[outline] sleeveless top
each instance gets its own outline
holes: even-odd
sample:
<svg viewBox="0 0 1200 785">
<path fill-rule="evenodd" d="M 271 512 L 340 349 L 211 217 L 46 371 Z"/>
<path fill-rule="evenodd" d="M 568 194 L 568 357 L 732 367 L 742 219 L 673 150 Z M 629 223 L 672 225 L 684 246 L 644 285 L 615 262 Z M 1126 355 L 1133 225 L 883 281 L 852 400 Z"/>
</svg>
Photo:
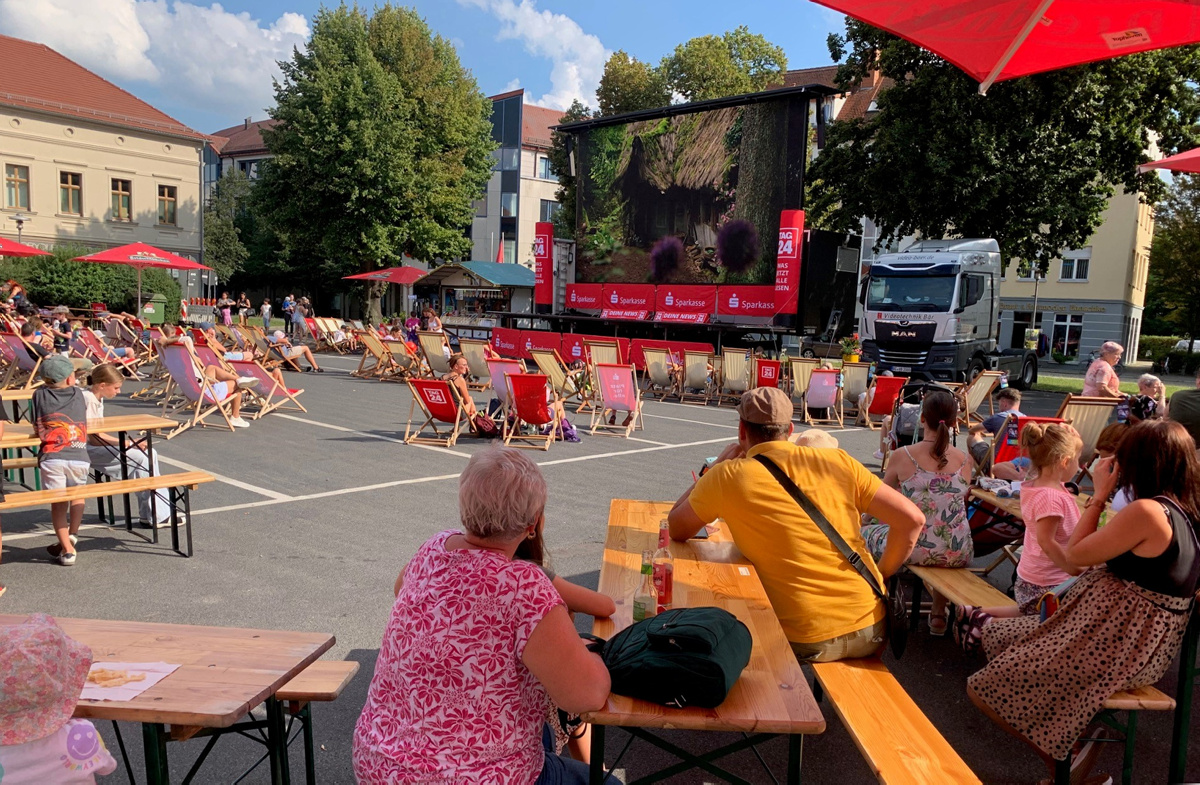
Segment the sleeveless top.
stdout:
<svg viewBox="0 0 1200 785">
<path fill-rule="evenodd" d="M 1190 597 L 1195 593 L 1200 574 L 1200 546 L 1191 522 L 1186 514 L 1174 501 L 1164 496 L 1159 496 L 1154 499 L 1160 503 L 1172 526 L 1172 538 L 1166 549 L 1158 556 L 1142 557 L 1128 551 L 1107 561 L 1107 565 L 1110 572 L 1119 578 L 1130 581 L 1147 590 L 1174 597 Z"/>
</svg>

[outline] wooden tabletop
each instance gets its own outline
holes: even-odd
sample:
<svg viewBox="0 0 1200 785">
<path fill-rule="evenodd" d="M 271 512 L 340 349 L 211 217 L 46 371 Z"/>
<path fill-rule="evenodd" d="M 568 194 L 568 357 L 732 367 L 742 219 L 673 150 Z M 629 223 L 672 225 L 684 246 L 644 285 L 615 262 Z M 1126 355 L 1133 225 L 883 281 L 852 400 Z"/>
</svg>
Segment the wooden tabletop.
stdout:
<svg viewBox="0 0 1200 785">
<path fill-rule="evenodd" d="M 114 416 L 88 421 L 88 433 L 113 433 L 135 431 L 155 431 L 178 427 L 178 422 L 154 415 L 139 415 Z M 27 421 L 19 423 L 5 423 L 3 435 L 0 439 L 0 447 L 22 447 L 35 446 L 41 442 L 34 434 L 33 425 Z"/>
<path fill-rule="evenodd" d="M 74 717 L 215 728 L 230 727 L 333 646 L 336 637 L 328 634 L 119 621 L 55 618 L 56 623 L 71 637 L 91 647 L 94 661 L 137 662 L 165 662 L 182 666 L 131 701 L 79 701 Z M 19 615 L 0 615 L 0 625 L 21 624 L 27 617 Z"/>
<path fill-rule="evenodd" d="M 984 502 L 1011 516 L 1018 522 L 1023 521 L 1021 510 L 1020 497 L 999 497 L 995 493 L 976 487 L 971 489 L 971 496 Z M 1075 500 L 1081 511 L 1091 496 L 1081 493 L 1074 496 Z"/>
<path fill-rule="evenodd" d="M 16 389 L 6 389 L 0 390 L 0 401 L 6 402 L 31 400 L 36 389 L 14 388 Z"/>
<path fill-rule="evenodd" d="M 670 544 L 674 562 L 673 607 L 717 606 L 728 610 L 749 627 L 753 640 L 752 658 L 724 702 L 715 709 L 690 708 L 676 709 L 610 693 L 606 709 L 584 715 L 585 720 L 604 725 L 700 730 L 803 734 L 822 733 L 826 724 L 754 569 L 737 549 L 720 521 L 709 539 Z M 614 499 L 611 504 L 608 531 L 598 590 L 614 599 L 618 610 L 612 619 L 597 619 L 593 632 L 606 639 L 632 623 L 632 597 L 640 581 L 641 552 L 656 549 L 659 522 L 667 516 L 671 503 Z"/>
</svg>

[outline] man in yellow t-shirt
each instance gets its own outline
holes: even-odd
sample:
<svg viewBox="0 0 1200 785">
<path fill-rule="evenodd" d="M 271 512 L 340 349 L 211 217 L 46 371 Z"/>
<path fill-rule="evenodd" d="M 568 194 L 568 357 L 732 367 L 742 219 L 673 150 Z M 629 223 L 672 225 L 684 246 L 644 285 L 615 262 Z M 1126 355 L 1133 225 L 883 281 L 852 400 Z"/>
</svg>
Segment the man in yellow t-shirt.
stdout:
<svg viewBox="0 0 1200 785">
<path fill-rule="evenodd" d="M 753 458 L 761 454 L 776 463 L 808 497 L 879 578 L 887 578 L 905 563 L 926 520 L 917 506 L 881 481 L 842 450 L 801 447 L 787 441 L 793 430 L 791 400 L 778 388 L 760 387 L 743 394 L 739 407 L 739 440 L 725 449 L 712 467 L 677 501 L 669 516 L 671 538 L 682 541 L 691 537 L 705 524 L 722 517 L 741 553 L 754 565 L 794 652 L 801 661 L 825 661 L 873 655 L 881 646 L 885 632 L 885 608 L 866 582 L 768 471 Z M 884 554 L 876 567 L 859 533 L 861 513 L 867 513 L 892 526 Z"/>
</svg>

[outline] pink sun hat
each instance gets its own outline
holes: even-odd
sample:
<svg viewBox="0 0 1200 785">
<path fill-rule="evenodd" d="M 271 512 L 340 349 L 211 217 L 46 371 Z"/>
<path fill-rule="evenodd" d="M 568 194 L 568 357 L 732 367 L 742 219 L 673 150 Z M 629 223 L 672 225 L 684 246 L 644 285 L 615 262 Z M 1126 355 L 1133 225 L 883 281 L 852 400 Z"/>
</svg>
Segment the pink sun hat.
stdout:
<svg viewBox="0 0 1200 785">
<path fill-rule="evenodd" d="M 49 616 L 34 613 L 22 624 L 0 627 L 0 661 L 5 663 L 4 673 L 0 678 L 0 745 L 15 745 L 46 737 L 60 728 L 72 717 L 92 663 L 91 649 L 66 635 Z"/>
</svg>

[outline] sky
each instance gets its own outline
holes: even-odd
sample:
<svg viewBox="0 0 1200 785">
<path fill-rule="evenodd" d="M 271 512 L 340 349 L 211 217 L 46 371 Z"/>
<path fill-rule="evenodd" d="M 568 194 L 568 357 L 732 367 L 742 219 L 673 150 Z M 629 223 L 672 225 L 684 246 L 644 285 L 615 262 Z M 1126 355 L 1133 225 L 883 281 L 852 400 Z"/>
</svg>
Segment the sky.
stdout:
<svg viewBox="0 0 1200 785">
<path fill-rule="evenodd" d="M 200 132 L 210 133 L 239 123 L 245 118 L 264 119 L 273 101 L 272 77 L 279 76 L 278 62 L 306 41 L 321 0 L 235 0 L 208 4 L 174 0 L 0 0 L 0 33 L 44 43 Z M 745 0 L 738 2 L 667 0 L 409 0 L 436 33 L 450 40 L 486 95 L 524 87 L 528 103 L 563 109 L 576 97 L 594 107 L 594 94 L 607 57 L 618 49 L 654 64 L 690 37 L 722 33 L 743 24 L 785 49 L 790 69 L 830 64 L 826 35 L 844 29 L 841 15 L 804 0 Z"/>
</svg>

